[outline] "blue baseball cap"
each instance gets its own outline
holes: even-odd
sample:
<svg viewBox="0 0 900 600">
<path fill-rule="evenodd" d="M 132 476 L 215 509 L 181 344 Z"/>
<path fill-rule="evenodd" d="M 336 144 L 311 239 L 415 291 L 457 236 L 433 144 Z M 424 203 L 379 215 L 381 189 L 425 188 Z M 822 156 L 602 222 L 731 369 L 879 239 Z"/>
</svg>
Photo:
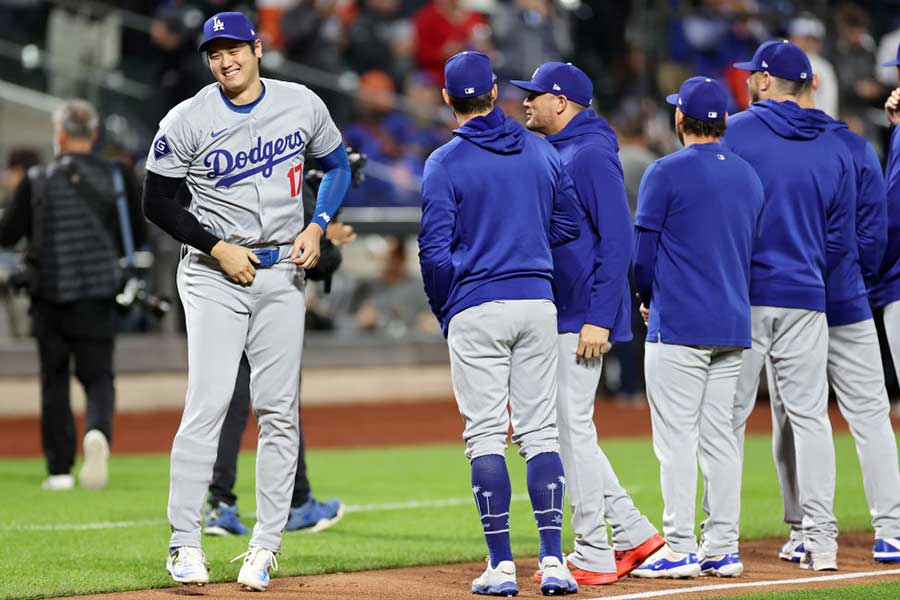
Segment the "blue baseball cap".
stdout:
<svg viewBox="0 0 900 600">
<path fill-rule="evenodd" d="M 240 12 L 221 12 L 211 17 L 204 23 L 203 32 L 203 39 L 199 47 L 200 52 L 205 50 L 209 43 L 216 39 L 224 38 L 249 42 L 254 42 L 258 37 L 252 24 L 247 16 Z"/>
<path fill-rule="evenodd" d="M 756 51 L 751 61 L 734 63 L 734 68 L 749 71 L 765 71 L 778 78 L 800 82 L 812 80 L 813 72 L 809 59 L 802 49 L 787 40 L 774 40 L 763 43 Z"/>
<path fill-rule="evenodd" d="M 592 104 L 593 90 L 593 85 L 589 77 L 580 69 L 570 63 L 554 62 L 546 62 L 539 66 L 534 72 L 530 81 L 520 80 L 511 80 L 511 84 L 524 90 L 534 93 L 548 93 L 556 95 L 563 95 L 575 102 L 584 106 Z"/>
<path fill-rule="evenodd" d="M 480 96 L 490 91 L 496 80 L 490 60 L 486 54 L 475 51 L 463 51 L 451 57 L 446 61 L 444 70 L 445 78 L 445 88 L 450 96 L 456 98 L 463 98 Z"/>
<path fill-rule="evenodd" d="M 900 66 L 900 47 L 898 47 L 897 55 L 896 59 L 882 64 L 882 66 L 887 67 L 896 66 Z"/>
<path fill-rule="evenodd" d="M 720 83 L 710 78 L 702 76 L 696 76 L 686 80 L 681 86 L 678 93 L 667 96 L 666 101 L 670 104 L 676 106 L 685 114 L 695 119 L 710 122 L 722 121 L 726 115 L 728 103 L 728 95 Z"/>
</svg>

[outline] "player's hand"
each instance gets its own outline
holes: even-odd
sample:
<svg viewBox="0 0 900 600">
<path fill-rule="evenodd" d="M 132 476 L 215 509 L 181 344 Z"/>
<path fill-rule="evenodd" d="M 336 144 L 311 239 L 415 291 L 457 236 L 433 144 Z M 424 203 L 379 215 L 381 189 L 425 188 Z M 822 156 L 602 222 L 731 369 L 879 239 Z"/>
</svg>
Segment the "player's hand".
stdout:
<svg viewBox="0 0 900 600">
<path fill-rule="evenodd" d="M 224 272 L 233 282 L 243 285 L 250 285 L 255 277 L 256 270 L 254 265 L 259 263 L 260 259 L 249 249 L 241 246 L 220 241 L 211 249 L 211 256 L 216 259 Z"/>
<path fill-rule="evenodd" d="M 306 269 L 312 269 L 317 263 L 320 256 L 320 241 L 324 232 L 320 226 L 315 223 L 311 223 L 296 238 L 293 245 L 291 255 L 291 260 L 294 264 Z"/>
<path fill-rule="evenodd" d="M 357 234 L 352 226 L 341 222 L 332 222 L 327 227 L 326 232 L 329 239 L 340 247 L 342 247 L 351 242 L 355 241 L 357 238 Z"/>
<path fill-rule="evenodd" d="M 891 93 L 884 105 L 886 115 L 889 122 L 892 126 L 900 125 L 900 88 L 896 88 Z"/>
<path fill-rule="evenodd" d="M 647 307 L 642 303 L 640 306 L 640 314 L 646 326 L 648 324 L 649 314 L 649 308 Z"/>
<path fill-rule="evenodd" d="M 609 335 L 609 329 L 585 323 L 582 328 L 579 335 L 578 347 L 576 353 L 577 360 L 592 360 L 600 357 L 609 350 L 610 345 L 608 341 Z"/>
</svg>

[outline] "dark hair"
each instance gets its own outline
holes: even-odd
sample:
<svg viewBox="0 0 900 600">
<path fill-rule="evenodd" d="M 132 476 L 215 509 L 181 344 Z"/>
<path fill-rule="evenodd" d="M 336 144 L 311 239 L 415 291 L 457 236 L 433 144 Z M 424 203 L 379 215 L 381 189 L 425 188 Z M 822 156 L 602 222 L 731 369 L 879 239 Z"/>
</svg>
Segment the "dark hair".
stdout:
<svg viewBox="0 0 900 600">
<path fill-rule="evenodd" d="M 464 115 L 479 113 L 491 110 L 494 106 L 494 102 L 492 98 L 492 89 L 486 93 L 472 98 L 459 98 L 450 96 L 452 110 L 457 114 Z"/>
<path fill-rule="evenodd" d="M 14 147 L 9 154 L 7 162 L 7 166 L 11 168 L 19 168 L 26 170 L 40 163 L 41 159 L 39 152 L 34 149 L 26 147 Z"/>
<path fill-rule="evenodd" d="M 704 137 L 713 137 L 718 138 L 723 136 L 726 128 L 725 118 L 712 122 L 696 119 L 683 113 L 682 129 L 683 133 Z"/>
<path fill-rule="evenodd" d="M 800 96 L 811 90 L 812 84 L 812 77 L 805 81 L 796 81 L 784 79 L 774 76 L 775 85 L 779 92 L 786 95 Z"/>
</svg>

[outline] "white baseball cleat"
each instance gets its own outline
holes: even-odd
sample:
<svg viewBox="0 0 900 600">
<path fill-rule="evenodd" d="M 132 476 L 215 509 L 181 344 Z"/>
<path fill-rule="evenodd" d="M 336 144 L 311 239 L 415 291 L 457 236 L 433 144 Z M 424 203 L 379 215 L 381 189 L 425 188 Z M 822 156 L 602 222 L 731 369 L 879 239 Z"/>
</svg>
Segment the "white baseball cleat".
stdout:
<svg viewBox="0 0 900 600">
<path fill-rule="evenodd" d="M 490 565 L 490 559 L 488 556 L 487 563 L 487 567 L 483 574 L 472 581 L 472 593 L 480 595 L 505 596 L 514 596 L 518 594 L 519 590 L 516 579 L 516 567 L 513 561 L 500 561 L 495 568 Z"/>
<path fill-rule="evenodd" d="M 72 475 L 68 474 L 61 474 L 57 475 L 51 475 L 41 483 L 42 489 L 52 491 L 61 491 L 72 490 L 74 487 L 74 479 Z"/>
<path fill-rule="evenodd" d="M 236 582 L 251 590 L 258 591 L 266 591 L 270 581 L 269 571 L 278 571 L 278 564 L 275 554 L 269 550 L 258 546 L 251 546 L 248 551 L 232 559 L 233 562 L 243 558 L 243 562 Z"/>
<path fill-rule="evenodd" d="M 817 571 L 831 571 L 838 570 L 837 561 L 837 552 L 816 552 L 806 551 L 800 561 L 799 565 L 801 569 Z"/>
<path fill-rule="evenodd" d="M 541 583 L 540 587 L 543 595 L 564 595 L 577 593 L 578 589 L 578 584 L 566 565 L 554 556 L 545 556 L 539 563 L 541 578 Z"/>
<path fill-rule="evenodd" d="M 678 552 L 672 549 L 666 544 L 655 553 L 647 558 L 645 562 L 631 573 L 631 577 L 648 578 L 697 578 L 701 572 L 700 565 L 696 554 Z"/>
<path fill-rule="evenodd" d="M 202 585 L 209 582 L 208 564 L 204 553 L 200 547 L 183 546 L 171 549 L 167 559 L 166 567 L 172 578 L 176 583 Z"/>
<path fill-rule="evenodd" d="M 82 488 L 96 490 L 106 486 L 108 479 L 108 469 L 109 447 L 108 442 L 104 434 L 98 430 L 90 430 L 85 435 L 83 441 L 84 461 L 79 474 L 79 483 Z"/>
</svg>

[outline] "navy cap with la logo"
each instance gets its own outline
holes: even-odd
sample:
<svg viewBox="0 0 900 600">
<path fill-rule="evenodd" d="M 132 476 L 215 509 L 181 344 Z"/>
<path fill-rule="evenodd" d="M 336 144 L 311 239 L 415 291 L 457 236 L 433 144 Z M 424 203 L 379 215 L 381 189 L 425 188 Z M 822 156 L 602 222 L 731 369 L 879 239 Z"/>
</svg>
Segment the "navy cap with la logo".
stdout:
<svg viewBox="0 0 900 600">
<path fill-rule="evenodd" d="M 203 32 L 203 39 L 198 48 L 201 52 L 205 50 L 209 43 L 216 39 L 223 38 L 250 42 L 254 42 L 258 37 L 252 24 L 246 15 L 240 12 L 222 12 L 213 16 L 204 23 Z"/>
<path fill-rule="evenodd" d="M 685 81 L 681 86 L 678 93 L 667 96 L 666 101 L 670 104 L 676 106 L 686 115 L 699 120 L 709 122 L 717 122 L 725 119 L 728 102 L 728 97 L 727 93 L 721 84 L 710 78 L 702 76 L 696 76 Z"/>
<path fill-rule="evenodd" d="M 811 64 L 807 56 L 800 47 L 787 40 L 773 40 L 761 44 L 756 51 L 751 61 L 735 63 L 733 65 L 735 69 L 757 72 L 765 72 L 782 79 L 799 82 L 811 81 L 813 76 Z"/>
</svg>

